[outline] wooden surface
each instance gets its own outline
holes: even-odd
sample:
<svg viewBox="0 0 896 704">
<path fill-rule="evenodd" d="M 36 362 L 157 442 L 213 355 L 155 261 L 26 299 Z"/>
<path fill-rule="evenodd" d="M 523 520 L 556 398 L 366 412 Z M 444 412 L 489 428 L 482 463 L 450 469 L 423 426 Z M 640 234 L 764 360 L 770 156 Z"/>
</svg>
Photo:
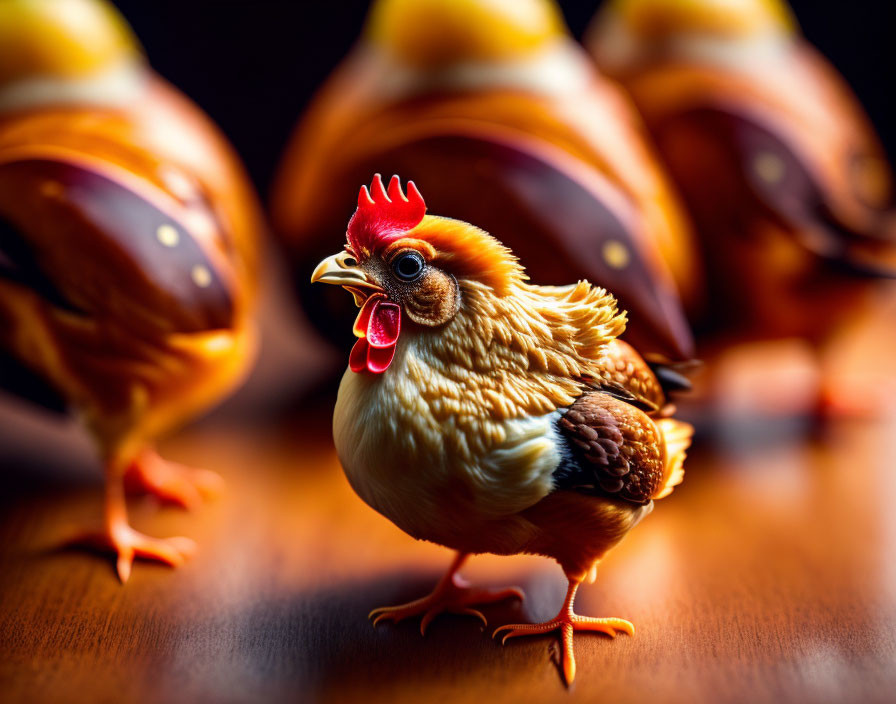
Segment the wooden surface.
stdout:
<svg viewBox="0 0 896 704">
<path fill-rule="evenodd" d="M 703 447 L 689 461 L 687 481 L 611 554 L 594 585 L 582 588 L 577 605 L 579 613 L 630 618 L 638 628 L 635 638 L 577 635 L 578 679 L 567 695 L 552 659 L 553 637 L 523 639 L 503 647 L 488 638 L 491 628 L 511 620 L 550 618 L 563 598 L 564 580 L 556 565 L 539 558 L 476 557 L 464 574 L 489 585 L 520 584 L 528 594 L 525 604 L 486 608 L 491 627 L 485 634 L 470 617 L 441 616 L 422 639 L 416 622 L 372 628 L 365 618 L 371 608 L 423 595 L 450 561 L 447 550 L 411 540 L 366 506 L 349 489 L 330 446 L 328 400 L 318 410 L 266 429 L 210 423 L 186 432 L 162 446 L 165 456 L 218 469 L 229 481 L 226 495 L 192 514 L 138 497 L 131 504 L 135 526 L 154 535 L 186 534 L 200 541 L 200 553 L 180 571 L 140 562 L 127 586 L 118 585 L 108 557 L 56 547 L 65 536 L 96 522 L 100 511 L 100 479 L 79 436 L 65 425 L 50 432 L 59 442 L 43 442 L 44 460 L 30 460 L 25 439 L 34 429 L 17 414 L 2 415 L 0 554 L 0 701 L 179 702 L 414 702 L 433 701 L 780 702 L 893 701 L 896 676 L 896 422 L 848 423 L 809 443 L 796 431 L 740 437 L 738 452 Z"/>
</svg>

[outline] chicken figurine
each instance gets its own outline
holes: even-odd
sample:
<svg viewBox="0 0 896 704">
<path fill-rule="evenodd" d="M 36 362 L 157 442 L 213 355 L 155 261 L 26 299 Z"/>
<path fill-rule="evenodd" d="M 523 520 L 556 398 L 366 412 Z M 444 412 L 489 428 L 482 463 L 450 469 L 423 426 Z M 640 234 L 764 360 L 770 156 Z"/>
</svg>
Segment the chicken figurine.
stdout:
<svg viewBox="0 0 896 704">
<path fill-rule="evenodd" d="M 584 281 L 560 288 L 531 285 L 513 253 L 485 231 L 461 221 L 428 215 L 422 197 L 411 181 L 404 195 L 396 175 L 385 189 L 379 176 L 360 191 L 357 209 L 349 222 L 345 250 L 320 262 L 310 280 L 347 288 L 360 308 L 353 331 L 357 339 L 339 389 L 333 423 L 336 448 L 347 477 L 362 499 L 413 537 L 438 543 L 458 552 L 448 572 L 430 595 L 405 605 L 374 609 L 374 622 L 422 616 L 421 631 L 441 611 L 469 614 L 484 619 L 474 606 L 521 594 L 517 589 L 487 590 L 465 587 L 457 573 L 469 553 L 540 554 L 558 561 L 568 580 L 567 596 L 557 616 L 546 623 L 502 626 L 494 634 L 507 638 L 559 631 L 562 642 L 562 674 L 570 684 L 576 673 L 572 636 L 575 630 L 634 634 L 631 622 L 616 618 L 589 618 L 573 613 L 575 594 L 583 580 L 594 577 L 601 558 L 681 481 L 692 428 L 674 419 L 657 376 L 632 347 L 618 339 L 627 321 L 611 294 Z"/>
<path fill-rule="evenodd" d="M 148 68 L 127 26 L 109 4 L 92 0 L 3 0 L 0 9 L 0 347 L 36 377 L 47 382 L 76 413 L 95 440 L 105 470 L 104 529 L 83 538 L 111 548 L 117 554 L 117 572 L 122 582 L 128 580 L 135 555 L 178 566 L 195 549 L 188 538 L 157 539 L 137 532 L 128 524 L 124 485 L 140 487 L 164 498 L 190 507 L 221 484 L 217 474 L 166 462 L 153 451 L 153 439 L 221 399 L 242 377 L 256 347 L 251 314 L 260 212 L 242 168 L 220 133 L 198 109 Z"/>
<path fill-rule="evenodd" d="M 645 140 L 638 117 L 620 89 L 596 73 L 585 51 L 570 37 L 557 6 L 550 0 L 375 0 L 362 39 L 313 100 L 283 158 L 272 199 L 272 220 L 292 259 L 300 294 L 311 321 L 336 340 L 353 316 L 349 300 L 308 286 L 306 271 L 326 254 L 327 234 L 343 226 L 354 203 L 342 197 L 374 172 L 401 173 L 426 185 L 430 207 L 480 225 L 514 250 L 536 284 L 558 284 L 584 277 L 613 291 L 633 317 L 626 339 L 659 360 L 689 360 L 693 344 L 681 301 L 699 289 L 699 266 L 680 207 Z"/>
<path fill-rule="evenodd" d="M 891 172 L 880 145 L 857 100 L 839 75 L 799 34 L 788 6 L 779 0 L 611 0 L 597 16 L 588 41 L 601 70 L 619 80 L 633 97 L 695 222 L 707 267 L 707 315 L 696 323 L 701 345 L 700 357 L 726 345 L 802 337 L 820 354 L 820 410 L 847 410 L 866 395 L 837 377 L 840 359 L 828 351 L 836 337 L 854 333 L 860 321 L 872 313 L 880 280 L 896 277 L 896 225 Z"/>
</svg>

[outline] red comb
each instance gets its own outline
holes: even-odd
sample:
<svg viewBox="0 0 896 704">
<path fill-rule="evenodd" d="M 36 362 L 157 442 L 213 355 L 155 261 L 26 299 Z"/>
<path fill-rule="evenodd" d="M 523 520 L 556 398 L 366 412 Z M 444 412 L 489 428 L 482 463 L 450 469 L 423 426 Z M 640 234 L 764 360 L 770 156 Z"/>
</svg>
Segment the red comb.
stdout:
<svg viewBox="0 0 896 704">
<path fill-rule="evenodd" d="M 358 206 L 349 223 L 347 231 L 347 237 L 350 247 L 358 254 L 372 252 L 398 238 L 421 222 L 426 212 L 426 207 L 421 195 L 412 181 L 407 182 L 407 197 L 402 191 L 399 176 L 393 176 L 389 183 L 388 192 L 384 187 L 380 174 L 375 174 L 369 190 L 365 185 L 361 187 L 358 199 Z"/>
</svg>

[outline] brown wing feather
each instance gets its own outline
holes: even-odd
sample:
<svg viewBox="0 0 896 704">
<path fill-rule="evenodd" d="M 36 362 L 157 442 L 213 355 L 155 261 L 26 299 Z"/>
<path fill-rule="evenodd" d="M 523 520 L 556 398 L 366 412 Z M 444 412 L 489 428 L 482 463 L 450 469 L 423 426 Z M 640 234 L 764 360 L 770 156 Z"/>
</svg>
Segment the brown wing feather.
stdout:
<svg viewBox="0 0 896 704">
<path fill-rule="evenodd" d="M 604 495 L 642 504 L 668 494 L 674 484 L 679 482 L 684 453 L 690 441 L 690 426 L 664 418 L 662 427 L 643 411 L 630 404 L 601 392 L 590 392 L 581 396 L 560 419 L 558 426 L 568 445 L 569 455 L 554 474 L 556 488 Z M 675 442 L 669 443 L 663 431 L 673 431 Z"/>
<path fill-rule="evenodd" d="M 633 403 L 649 413 L 658 412 L 665 404 L 666 400 L 664 391 L 660 382 L 651 368 L 634 348 L 623 340 L 616 339 L 604 345 L 597 363 L 601 371 L 601 378 L 593 380 L 594 386 L 625 401 Z"/>
</svg>

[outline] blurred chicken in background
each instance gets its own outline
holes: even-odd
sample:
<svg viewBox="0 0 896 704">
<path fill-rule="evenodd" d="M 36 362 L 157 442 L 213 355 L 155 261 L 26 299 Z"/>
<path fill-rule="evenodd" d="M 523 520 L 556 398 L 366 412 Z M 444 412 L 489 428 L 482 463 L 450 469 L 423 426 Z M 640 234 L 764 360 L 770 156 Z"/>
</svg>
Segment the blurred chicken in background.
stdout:
<svg viewBox="0 0 896 704">
<path fill-rule="evenodd" d="M 95 0 L 2 0 L 0 10 L 0 345 L 11 357 L 3 362 L 3 378 L 20 391 L 38 388 L 33 379 L 42 380 L 76 412 L 97 442 L 106 470 L 104 530 L 92 538 L 115 550 L 120 580 L 127 581 L 135 555 L 179 565 L 195 547 L 188 538 L 153 539 L 129 527 L 124 497 L 124 483 L 136 484 L 166 499 L 190 506 L 221 483 L 218 475 L 165 462 L 152 451 L 152 439 L 220 399 L 240 381 L 255 348 L 251 311 L 255 285 L 257 234 L 262 223 L 258 206 L 235 155 L 211 122 L 191 103 L 149 69 L 129 29 L 109 4 Z"/>
<path fill-rule="evenodd" d="M 896 276 L 896 221 L 890 168 L 869 122 L 848 87 L 832 67 L 801 37 L 788 7 L 777 0 L 611 0 L 597 13 L 588 42 L 601 70 L 619 80 L 633 97 L 694 219 L 706 265 L 706 307 L 696 321 L 701 357 L 747 342 L 800 338 L 810 344 L 821 361 L 812 377 L 821 411 L 860 411 L 874 392 L 843 381 L 838 372 L 842 364 L 835 338 L 854 335 L 859 324 L 874 314 L 880 280 Z M 769 355 L 756 346 L 741 348 L 764 387 L 769 389 Z M 789 388 L 783 385 L 772 394 L 776 405 L 787 404 Z M 716 373 L 717 394 L 726 384 Z"/>
<path fill-rule="evenodd" d="M 317 95 L 286 152 L 272 198 L 273 221 L 291 255 L 298 289 L 309 317 L 332 339 L 338 339 L 355 315 L 351 302 L 335 292 L 312 290 L 307 283 L 309 270 L 327 253 L 334 233 L 342 231 L 355 203 L 344 197 L 373 172 L 400 173 L 419 183 L 433 209 L 482 226 L 516 252 L 537 284 L 562 284 L 582 277 L 614 291 L 633 322 L 626 336 L 651 358 L 686 359 L 692 354 L 692 341 L 681 301 L 700 289 L 699 266 L 680 209 L 644 140 L 639 119 L 618 89 L 595 73 L 583 50 L 570 38 L 556 5 L 546 0 L 381 0 L 373 3 L 362 40 Z"/>
</svg>

